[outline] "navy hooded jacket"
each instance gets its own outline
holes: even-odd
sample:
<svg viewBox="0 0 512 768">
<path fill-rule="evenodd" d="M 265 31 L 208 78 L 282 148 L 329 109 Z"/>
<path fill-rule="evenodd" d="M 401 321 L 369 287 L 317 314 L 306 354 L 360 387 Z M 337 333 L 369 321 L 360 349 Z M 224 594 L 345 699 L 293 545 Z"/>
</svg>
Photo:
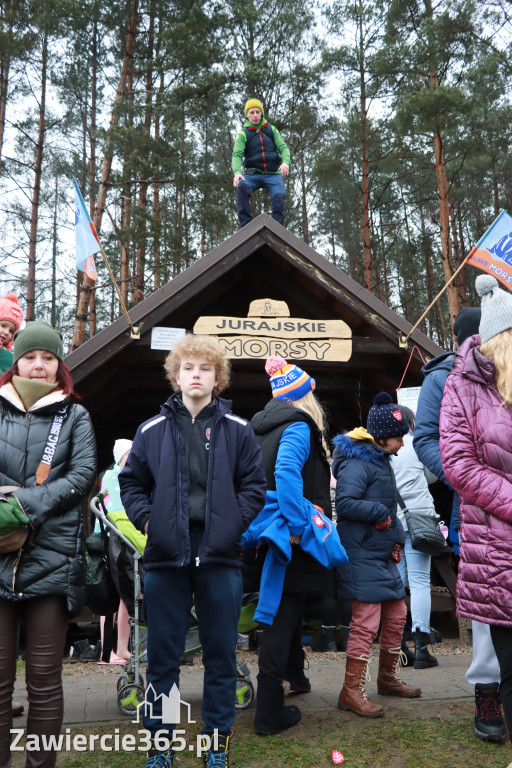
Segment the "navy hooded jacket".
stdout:
<svg viewBox="0 0 512 768">
<path fill-rule="evenodd" d="M 144 555 L 144 569 L 149 570 L 188 565 L 190 561 L 187 452 L 184 432 L 176 415 L 176 399 L 178 395 L 174 393 L 161 408 L 161 415 L 146 421 L 138 429 L 125 467 L 119 476 L 122 502 L 130 520 L 141 532 L 149 519 L 148 538 Z M 237 567 L 242 567 L 242 551 L 241 536 L 264 505 L 266 484 L 260 449 L 250 425 L 247 421 L 231 413 L 231 401 L 215 398 L 216 407 L 210 437 L 205 524 L 205 528 L 199 550 L 200 564 L 214 563 Z"/>
<path fill-rule="evenodd" d="M 336 497 L 337 530 L 350 562 L 338 567 L 338 572 L 346 598 L 369 603 L 375 603 L 405 598 L 405 589 L 396 564 L 392 558 L 392 551 L 396 544 L 405 545 L 404 529 L 397 516 L 397 491 L 389 454 L 370 440 L 354 440 L 346 434 L 337 436 L 334 440 L 335 448 L 333 455 L 332 473 L 337 480 Z M 378 530 L 375 525 L 384 522 L 390 515 L 392 522 L 388 530 Z"/>
</svg>

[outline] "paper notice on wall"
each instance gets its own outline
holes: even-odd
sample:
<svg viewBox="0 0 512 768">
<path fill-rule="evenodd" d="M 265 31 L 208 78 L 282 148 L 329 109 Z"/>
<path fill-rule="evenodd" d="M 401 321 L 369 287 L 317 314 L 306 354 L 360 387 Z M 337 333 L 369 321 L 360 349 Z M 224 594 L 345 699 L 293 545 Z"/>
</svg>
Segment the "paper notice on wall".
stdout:
<svg viewBox="0 0 512 768">
<path fill-rule="evenodd" d="M 399 405 L 403 405 L 411 409 L 416 414 L 418 400 L 421 387 L 411 387 L 409 388 L 400 388 L 397 392 L 397 402 Z"/>
<path fill-rule="evenodd" d="M 186 334 L 186 329 L 182 328 L 164 327 L 153 327 L 151 333 L 151 349 L 164 350 L 171 350 L 179 339 L 180 340 Z"/>
</svg>

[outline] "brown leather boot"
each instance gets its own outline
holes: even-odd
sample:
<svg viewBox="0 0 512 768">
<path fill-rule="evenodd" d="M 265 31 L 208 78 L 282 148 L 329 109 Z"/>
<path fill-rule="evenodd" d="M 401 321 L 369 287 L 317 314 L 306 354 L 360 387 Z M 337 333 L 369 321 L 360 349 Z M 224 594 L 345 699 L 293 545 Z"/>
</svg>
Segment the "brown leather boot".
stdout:
<svg viewBox="0 0 512 768">
<path fill-rule="evenodd" d="M 346 668 L 344 684 L 339 696 L 338 705 L 339 709 L 353 712 L 358 715 L 363 717 L 374 718 L 381 717 L 384 712 L 383 708 L 369 700 L 364 687 L 369 659 L 366 655 L 357 658 L 351 657 L 347 657 L 346 662 Z"/>
<path fill-rule="evenodd" d="M 421 694 L 421 688 L 408 685 L 397 677 L 397 672 L 400 662 L 401 648 L 399 647 L 390 649 L 386 651 L 381 647 L 380 651 L 377 684 L 378 693 L 382 695 L 392 695 L 400 697 L 411 698 L 419 697 Z"/>
</svg>

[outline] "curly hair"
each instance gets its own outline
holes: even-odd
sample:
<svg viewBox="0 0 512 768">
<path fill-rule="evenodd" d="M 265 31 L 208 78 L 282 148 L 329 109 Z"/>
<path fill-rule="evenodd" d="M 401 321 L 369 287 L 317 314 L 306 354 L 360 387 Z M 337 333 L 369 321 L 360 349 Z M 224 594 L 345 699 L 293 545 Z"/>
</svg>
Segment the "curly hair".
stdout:
<svg viewBox="0 0 512 768">
<path fill-rule="evenodd" d="M 179 340 L 166 358 L 164 365 L 164 369 L 174 391 L 179 392 L 180 388 L 177 382 L 180 366 L 183 359 L 187 357 L 194 359 L 202 358 L 215 368 L 217 383 L 212 393 L 212 398 L 217 396 L 228 387 L 230 380 L 230 362 L 225 356 L 224 350 L 215 337 L 196 335 L 189 333 Z"/>
</svg>

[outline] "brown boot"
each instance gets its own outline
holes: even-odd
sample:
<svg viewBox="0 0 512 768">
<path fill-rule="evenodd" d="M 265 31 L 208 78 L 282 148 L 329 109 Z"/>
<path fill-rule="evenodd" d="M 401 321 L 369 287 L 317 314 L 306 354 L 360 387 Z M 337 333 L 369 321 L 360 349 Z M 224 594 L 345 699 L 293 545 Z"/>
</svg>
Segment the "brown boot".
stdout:
<svg viewBox="0 0 512 768">
<path fill-rule="evenodd" d="M 400 647 L 390 649 L 386 651 L 381 647 L 380 651 L 377 684 L 378 693 L 382 695 L 392 695 L 400 697 L 411 698 L 419 697 L 421 694 L 421 688 L 408 685 L 397 677 L 397 671 L 399 667 L 401 651 Z"/>
<path fill-rule="evenodd" d="M 383 708 L 379 705 L 375 704 L 368 699 L 365 689 L 365 681 L 369 659 L 366 655 L 357 658 L 347 657 L 346 662 L 346 668 L 344 684 L 339 696 L 338 705 L 339 709 L 353 712 L 363 717 L 374 718 L 381 717 L 384 712 Z"/>
</svg>

